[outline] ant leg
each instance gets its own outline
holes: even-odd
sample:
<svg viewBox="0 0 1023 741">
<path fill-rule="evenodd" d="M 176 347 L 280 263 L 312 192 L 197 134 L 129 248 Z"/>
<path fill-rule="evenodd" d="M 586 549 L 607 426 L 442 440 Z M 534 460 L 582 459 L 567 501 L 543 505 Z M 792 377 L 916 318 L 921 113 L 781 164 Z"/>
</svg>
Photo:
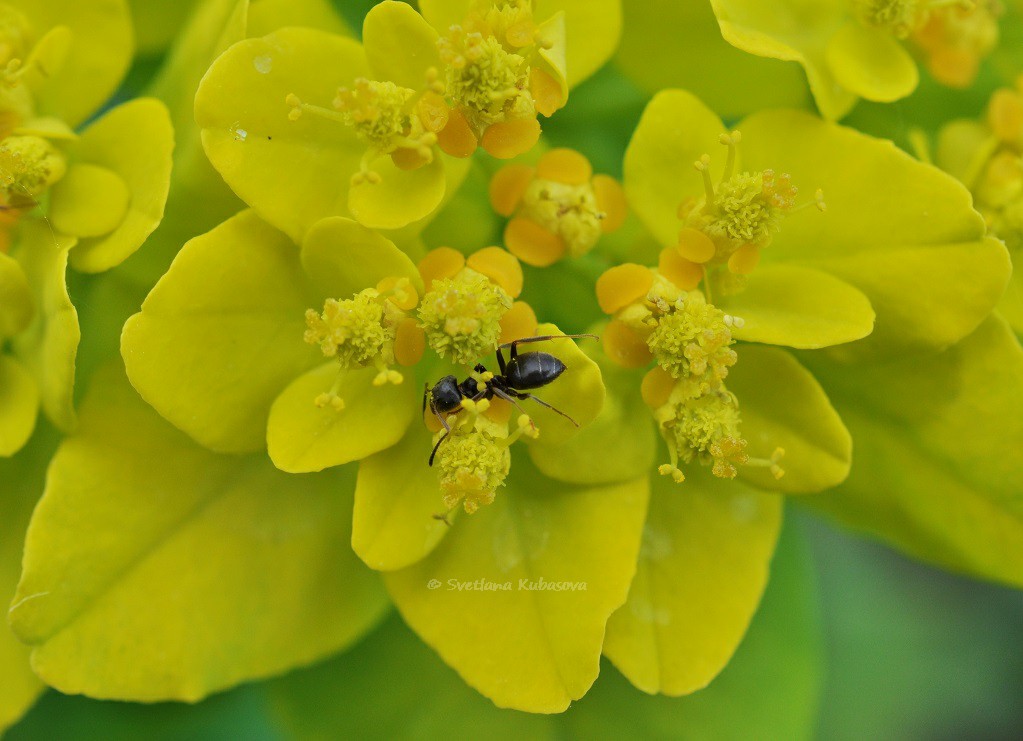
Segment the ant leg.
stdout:
<svg viewBox="0 0 1023 741">
<path fill-rule="evenodd" d="M 527 393 L 522 393 L 517 395 L 519 399 L 531 399 L 545 407 L 550 409 L 569 420 L 574 426 L 579 427 L 579 423 L 570 416 L 552 405 L 544 401 L 535 395 Z"/>
<path fill-rule="evenodd" d="M 510 357 L 513 359 L 517 357 L 517 345 L 559 339 L 577 339 L 584 338 L 599 339 L 598 335 L 590 334 L 568 334 L 566 335 L 553 335 L 535 336 L 518 339 L 501 345 L 497 348 L 499 364 L 501 360 L 500 350 L 504 348 L 510 348 Z M 502 365 L 502 374 L 505 371 Z"/>
<path fill-rule="evenodd" d="M 430 455 L 428 465 L 432 467 L 436 455 L 442 442 L 443 442 L 450 433 L 450 428 L 443 433 L 438 441 L 435 445 Z"/>
<path fill-rule="evenodd" d="M 530 424 L 535 431 L 536 427 L 531 416 L 519 405 L 514 397 L 494 387 L 494 395 L 509 402 L 518 409 L 521 413 L 526 415 L 530 419 Z"/>
</svg>

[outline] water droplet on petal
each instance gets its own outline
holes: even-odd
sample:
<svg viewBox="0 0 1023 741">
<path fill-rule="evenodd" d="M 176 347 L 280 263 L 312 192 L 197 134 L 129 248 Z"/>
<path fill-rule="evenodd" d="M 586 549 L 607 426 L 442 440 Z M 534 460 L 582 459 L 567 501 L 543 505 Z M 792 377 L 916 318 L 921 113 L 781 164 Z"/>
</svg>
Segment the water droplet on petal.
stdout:
<svg viewBox="0 0 1023 741">
<path fill-rule="evenodd" d="M 272 68 L 272 57 L 265 55 L 254 57 L 253 64 L 258 73 L 265 74 L 270 72 Z"/>
</svg>

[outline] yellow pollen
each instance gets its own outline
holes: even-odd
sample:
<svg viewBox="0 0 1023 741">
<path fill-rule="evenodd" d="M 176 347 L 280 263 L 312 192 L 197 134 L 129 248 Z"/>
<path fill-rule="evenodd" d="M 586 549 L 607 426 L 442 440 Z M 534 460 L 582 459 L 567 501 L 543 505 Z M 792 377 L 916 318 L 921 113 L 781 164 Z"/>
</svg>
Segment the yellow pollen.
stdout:
<svg viewBox="0 0 1023 741">
<path fill-rule="evenodd" d="M 0 143 L 0 192 L 5 200 L 5 205 L 20 208 L 35 206 L 38 198 L 52 185 L 61 179 L 66 171 L 66 160 L 63 154 L 47 140 L 36 136 L 27 135 L 23 136 L 9 136 Z"/>
<path fill-rule="evenodd" d="M 729 369 L 737 361 L 737 356 L 730 346 L 734 343 L 729 328 L 736 325 L 736 321 L 706 301 L 700 293 L 694 291 L 672 303 L 662 300 L 655 303 L 652 312 L 653 329 L 647 337 L 647 346 L 661 367 L 673 377 L 682 380 L 692 396 L 719 388 Z"/>
<path fill-rule="evenodd" d="M 419 309 L 419 321 L 426 334 L 428 344 L 441 356 L 461 365 L 472 365 L 480 358 L 493 352 L 497 346 L 501 335 L 501 319 L 514 303 L 508 292 L 482 274 L 470 268 L 464 268 L 453 277 L 433 280 L 432 289 L 422 299 Z"/>
<path fill-rule="evenodd" d="M 388 298 L 389 294 L 370 288 L 357 293 L 349 300 L 326 299 L 322 313 L 310 308 L 305 315 L 307 328 L 304 335 L 304 342 L 319 346 L 324 356 L 338 359 L 339 375 L 332 389 L 316 398 L 316 405 L 322 407 L 331 405 L 338 411 L 344 408 L 344 403 L 337 393 L 341 378 L 347 370 L 371 366 L 378 370 L 372 385 L 399 384 L 404 380 L 402 373 L 389 367 L 395 363 L 395 342 L 398 326 L 405 317 L 405 312 Z"/>
<path fill-rule="evenodd" d="M 704 155 L 693 165 L 703 178 L 705 194 L 703 198 L 690 198 L 679 205 L 678 214 L 681 222 L 679 250 L 687 260 L 713 267 L 727 265 L 731 271 L 740 275 L 750 272 L 757 263 L 760 250 L 768 245 L 785 215 L 813 206 L 823 212 L 826 207 L 822 190 L 818 190 L 811 202 L 796 206 L 797 188 L 792 185 L 790 176 L 767 169 L 757 172 L 736 173 L 737 148 L 742 139 L 739 131 L 719 136 L 719 141 L 729 149 L 722 179 L 715 185 L 710 177 L 710 155 Z M 732 261 L 733 255 L 744 249 L 744 255 Z"/>
<path fill-rule="evenodd" d="M 524 414 L 517 419 L 515 428 L 509 435 L 507 422 L 496 422 L 485 414 L 491 406 L 486 399 L 475 402 L 463 399 L 462 406 L 466 413 L 460 418 L 448 417 L 455 425 L 440 444 L 435 461 L 445 506 L 450 510 L 462 503 L 465 513 L 472 514 L 481 506 L 492 503 L 497 489 L 503 485 L 510 470 L 511 462 L 510 446 L 522 436 L 535 438 L 538 433 L 530 418 Z M 435 437 L 435 444 L 441 440 L 441 431 Z"/>
<path fill-rule="evenodd" d="M 737 474 L 736 466 L 748 463 L 747 444 L 738 431 L 741 421 L 737 399 L 723 387 L 716 391 L 688 398 L 677 389 L 667 403 L 655 411 L 655 418 L 669 451 L 670 463 L 661 465 L 658 471 L 663 475 L 671 475 L 676 482 L 684 481 L 684 476 L 679 467 L 679 461 L 689 464 L 695 461 L 705 465 L 711 465 L 713 475 L 724 478 L 732 478 Z"/>
<path fill-rule="evenodd" d="M 462 108 L 472 128 L 477 134 L 492 124 L 513 119 L 535 117 L 535 107 L 527 89 L 530 68 L 524 56 L 505 50 L 497 38 L 476 32 L 466 32 L 461 26 L 453 26 L 448 37 L 439 40 L 441 59 L 446 69 L 446 91 L 454 102 Z"/>
<path fill-rule="evenodd" d="M 290 107 L 289 118 L 295 122 L 307 113 L 348 126 L 368 148 L 358 172 L 352 178 L 352 185 L 380 183 L 380 175 L 369 168 L 372 160 L 381 155 L 390 155 L 396 166 L 402 169 L 415 169 L 433 161 L 433 148 L 437 141 L 437 134 L 425 125 L 421 113 L 428 110 L 416 106 L 425 93 L 436 94 L 435 90 L 440 84 L 436 79 L 436 70 L 432 68 L 426 72 L 426 82 L 422 93 L 387 81 L 377 81 L 360 78 L 356 79 L 352 87 L 339 87 L 330 109 L 307 103 L 294 94 L 287 95 L 285 102 Z"/>
<path fill-rule="evenodd" d="M 472 515 L 481 505 L 493 503 L 497 488 L 503 484 L 510 470 L 511 459 L 510 450 L 489 432 L 485 430 L 464 432 L 452 432 L 442 443 L 435 460 L 445 506 L 451 509 L 461 502 L 466 512 Z"/>
</svg>

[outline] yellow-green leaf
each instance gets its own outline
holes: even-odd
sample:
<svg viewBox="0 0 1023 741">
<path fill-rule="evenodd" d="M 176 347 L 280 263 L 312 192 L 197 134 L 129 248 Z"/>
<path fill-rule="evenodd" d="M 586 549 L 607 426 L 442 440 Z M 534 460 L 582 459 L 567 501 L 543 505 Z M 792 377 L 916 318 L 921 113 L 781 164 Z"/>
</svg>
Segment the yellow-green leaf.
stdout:
<svg viewBox="0 0 1023 741">
<path fill-rule="evenodd" d="M 742 466 L 738 470 L 743 479 L 761 488 L 793 494 L 817 492 L 836 486 L 848 476 L 852 454 L 852 438 L 818 381 L 787 352 L 776 348 L 745 344 L 738 349 L 739 361 L 731 370 L 725 384 L 738 398 L 742 418 L 741 433 L 749 442 L 748 452 L 752 458 L 769 459 L 778 447 L 785 451 L 780 464 L 786 473 L 776 480 L 766 467 Z"/>
<path fill-rule="evenodd" d="M 868 296 L 878 317 L 874 332 L 863 342 L 833 350 L 836 356 L 855 358 L 875 353 L 893 356 L 912 350 L 945 347 L 958 341 L 973 331 L 998 303 L 1009 280 L 1010 260 L 1004 244 L 995 238 L 986 238 L 975 242 L 918 246 L 892 246 L 883 253 L 866 252 L 844 258 L 820 259 L 816 265 L 852 284 Z"/>
<path fill-rule="evenodd" d="M 530 445 L 543 447 L 560 445 L 570 439 L 597 418 L 604 404 L 605 392 L 599 366 L 585 354 L 577 343 L 584 342 L 595 343 L 593 338 L 576 339 L 555 339 L 520 345 L 517 352 L 541 352 L 548 353 L 561 360 L 567 368 L 562 375 L 552 383 L 532 392 L 536 397 L 572 418 L 578 425 L 531 399 L 524 400 L 519 403 L 534 420 L 540 434 L 537 439 L 530 441 Z M 535 331 L 536 336 L 559 336 L 565 334 L 553 324 L 540 324 Z M 505 348 L 502 352 L 507 361 L 510 357 L 510 350 Z"/>
<path fill-rule="evenodd" d="M 301 741 L 337 738 L 382 738 L 405 741 L 447 738 L 475 738 L 483 731 L 489 741 L 554 741 L 560 737 L 556 732 L 557 717 L 526 714 L 497 707 L 471 689 L 404 625 L 396 615 L 351 650 L 332 660 L 265 684 L 285 736 Z"/>
<path fill-rule="evenodd" d="M 408 625 L 472 686 L 500 706 L 533 712 L 561 712 L 587 691 L 597 676 L 605 623 L 611 612 L 623 603 L 634 572 L 647 497 L 647 479 L 596 487 L 560 485 L 539 475 L 520 454 L 514 462 L 507 486 L 498 492 L 496 500 L 473 515 L 459 518 L 441 544 L 425 559 L 406 569 L 385 573 L 384 582 Z"/>
<path fill-rule="evenodd" d="M 878 317 L 873 335 L 852 348 L 859 352 L 904 352 L 907 346 L 942 347 L 970 333 L 993 308 L 1004 289 L 1010 269 L 1005 249 L 992 240 L 984 240 L 985 222 L 973 208 L 970 193 L 961 183 L 934 167 L 917 161 L 888 142 L 792 110 L 757 113 L 740 123 L 744 166 L 752 170 L 772 169 L 791 174 L 793 183 L 806 192 L 822 188 L 828 207 L 824 214 L 811 209 L 787 216 L 769 247 L 762 252 L 765 262 L 797 262 L 830 272 L 865 293 Z"/>
<path fill-rule="evenodd" d="M 402 438 L 416 412 L 416 390 L 409 380 L 397 385 L 374 386 L 373 382 L 379 371 L 372 367 L 345 371 L 336 393 L 344 400 L 344 408 L 339 411 L 329 404 L 321 408 L 315 402 L 318 396 L 331 390 L 340 371 L 337 361 L 329 361 L 299 377 L 284 389 L 271 408 L 267 426 L 268 453 L 278 469 L 292 473 L 312 472 L 358 460 L 394 445 Z"/>
<path fill-rule="evenodd" d="M 776 264 L 760 267 L 749 276 L 747 285 L 740 293 L 723 297 L 717 302 L 721 309 L 742 318 L 743 326 L 732 330 L 733 336 L 739 340 L 785 346 L 802 349 L 813 349 L 850 342 L 865 337 L 872 331 L 875 316 L 869 301 L 859 290 L 823 271 L 791 265 Z"/>
<path fill-rule="evenodd" d="M 4 482 L 0 495 L 0 605 L 4 605 L 4 611 L 14 595 L 21 568 L 25 532 L 33 509 L 42 493 L 47 465 L 56 443 L 55 437 L 50 430 L 35 436 L 29 445 L 16 457 L 9 459 L 0 459 L 0 481 Z M 29 666 L 29 649 L 17 639 L 5 621 L 0 621 L 0 688 L 0 733 L 17 720 L 31 705 L 45 687 Z"/>
<path fill-rule="evenodd" d="M 1023 443 L 1023 349 L 1003 320 L 993 315 L 965 340 L 940 354 L 849 366 L 815 363 L 816 373 L 827 385 L 856 441 L 857 453 L 848 482 L 831 493 L 807 500 L 851 525 L 877 535 L 916 557 L 949 569 L 1018 586 L 1023 585 L 1023 469 L 1019 464 L 1019 452 Z"/>
<path fill-rule="evenodd" d="M 670 478 L 654 475 L 651 485 L 651 496 L 637 570 L 627 602 L 609 619 L 603 652 L 634 685 L 645 692 L 679 696 L 704 688 L 721 671 L 737 648 L 759 603 L 768 578 L 769 566 L 781 525 L 782 501 L 778 495 L 763 493 L 734 481 L 719 480 L 702 469 L 694 469 L 683 484 L 675 484 Z"/>
<path fill-rule="evenodd" d="M 32 666 L 45 682 L 65 693 L 144 701 L 169 699 L 194 701 L 214 691 L 314 661 L 354 642 L 379 619 L 387 604 L 378 579 L 355 558 L 348 545 L 353 469 L 295 478 L 276 471 L 263 456 L 222 456 L 204 450 L 162 420 L 136 396 L 117 367 L 99 372 L 83 405 L 81 430 L 61 445 L 49 469 L 46 490 L 28 529 L 23 573 L 9 616 L 16 635 L 32 646 Z"/>
<path fill-rule="evenodd" d="M 205 446 L 223 452 L 249 452 L 264 448 L 267 418 L 272 401 L 289 382 L 321 359 L 318 351 L 304 342 L 304 311 L 316 305 L 300 263 L 298 248 L 285 236 L 259 219 L 252 211 L 245 211 L 209 232 L 190 241 L 181 250 L 167 274 L 157 284 L 143 303 L 141 312 L 130 318 L 124 328 L 121 347 L 129 377 L 137 390 L 160 414 Z"/>
</svg>

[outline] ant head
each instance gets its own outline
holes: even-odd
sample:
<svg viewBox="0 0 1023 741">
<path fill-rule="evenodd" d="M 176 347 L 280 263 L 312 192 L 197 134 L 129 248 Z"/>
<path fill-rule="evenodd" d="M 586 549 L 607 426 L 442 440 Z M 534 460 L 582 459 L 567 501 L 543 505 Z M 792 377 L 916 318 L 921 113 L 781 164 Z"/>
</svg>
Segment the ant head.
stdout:
<svg viewBox="0 0 1023 741">
<path fill-rule="evenodd" d="M 439 380 L 430 391 L 431 404 L 436 413 L 445 414 L 454 412 L 460 408 L 463 396 L 459 387 L 456 377 L 452 375 L 448 375 Z"/>
</svg>

